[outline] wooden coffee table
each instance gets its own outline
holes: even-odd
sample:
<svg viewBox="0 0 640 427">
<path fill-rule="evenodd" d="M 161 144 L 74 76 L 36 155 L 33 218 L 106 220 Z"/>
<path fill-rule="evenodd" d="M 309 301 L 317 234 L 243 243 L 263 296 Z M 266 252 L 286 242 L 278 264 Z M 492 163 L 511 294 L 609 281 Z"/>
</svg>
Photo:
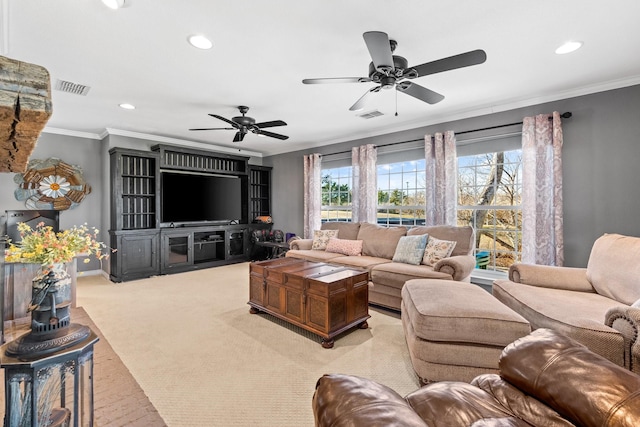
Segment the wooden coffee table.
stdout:
<svg viewBox="0 0 640 427">
<path fill-rule="evenodd" d="M 254 262 L 250 264 L 250 293 L 249 297 L 250 313 L 265 312 L 322 337 L 322 347 L 333 348 L 335 336 L 355 327 L 363 329 L 368 328 L 368 272 L 364 270 L 286 257 L 272 260 Z"/>
</svg>

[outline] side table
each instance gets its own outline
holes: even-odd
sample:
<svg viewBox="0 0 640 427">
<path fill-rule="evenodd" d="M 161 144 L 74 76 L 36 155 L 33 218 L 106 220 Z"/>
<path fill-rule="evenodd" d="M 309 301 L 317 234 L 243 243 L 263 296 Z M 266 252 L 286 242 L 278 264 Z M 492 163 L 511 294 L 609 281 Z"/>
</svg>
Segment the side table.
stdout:
<svg viewBox="0 0 640 427">
<path fill-rule="evenodd" d="M 289 244 L 284 242 L 272 242 L 267 241 L 263 242 L 255 242 L 256 246 L 264 247 L 271 249 L 269 254 L 268 259 L 272 259 L 279 258 L 283 257 L 289 249 Z"/>
</svg>

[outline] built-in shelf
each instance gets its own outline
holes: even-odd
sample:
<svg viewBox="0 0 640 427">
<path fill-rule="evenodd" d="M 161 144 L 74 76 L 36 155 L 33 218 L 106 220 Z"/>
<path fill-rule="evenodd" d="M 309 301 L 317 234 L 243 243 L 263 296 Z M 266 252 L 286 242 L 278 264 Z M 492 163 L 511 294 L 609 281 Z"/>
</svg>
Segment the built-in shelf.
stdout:
<svg viewBox="0 0 640 427">
<path fill-rule="evenodd" d="M 109 151 L 111 158 L 111 212 L 110 247 L 116 250 L 111 256 L 111 280 L 118 281 L 137 279 L 154 275 L 185 271 L 248 260 L 253 252 L 249 234 L 254 228 L 270 229 L 272 224 L 253 224 L 255 217 L 270 215 L 271 177 L 271 167 L 249 166 L 247 157 L 237 156 L 163 145 L 155 145 L 148 151 L 119 148 L 113 148 Z M 244 201 L 241 224 L 189 226 L 161 228 L 160 219 L 160 174 L 165 170 L 171 170 L 204 174 L 224 174 L 241 178 Z M 191 193 L 184 197 L 199 197 Z"/>
</svg>

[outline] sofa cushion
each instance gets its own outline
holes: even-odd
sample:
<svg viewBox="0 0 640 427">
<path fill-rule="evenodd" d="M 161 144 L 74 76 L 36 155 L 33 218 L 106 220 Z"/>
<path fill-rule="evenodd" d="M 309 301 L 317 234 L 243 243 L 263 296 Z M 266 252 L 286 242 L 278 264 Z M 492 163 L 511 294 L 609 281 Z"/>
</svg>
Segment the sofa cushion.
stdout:
<svg viewBox="0 0 640 427">
<path fill-rule="evenodd" d="M 597 293 L 625 304 L 630 305 L 640 298 L 640 287 L 637 282 L 640 275 L 640 238 L 620 235 L 621 234 L 605 234 L 594 242 L 587 266 L 587 277 Z"/>
<path fill-rule="evenodd" d="M 509 409 L 520 419 L 524 420 L 533 426 L 566 427 L 576 427 L 573 423 L 565 419 L 557 412 L 548 406 L 517 388 L 505 380 L 497 374 L 485 374 L 474 377 L 471 384 L 484 390 L 491 395 L 502 406 Z"/>
<path fill-rule="evenodd" d="M 360 256 L 362 252 L 362 240 L 353 240 L 332 238 L 327 245 L 326 252 L 336 253 L 351 256 Z"/>
<path fill-rule="evenodd" d="M 407 231 L 407 235 L 412 235 L 427 234 L 430 236 L 443 240 L 456 241 L 456 246 L 451 254 L 452 256 L 463 255 L 471 255 L 475 245 L 475 236 L 473 228 L 470 226 L 457 226 L 440 225 L 436 226 L 423 226 L 413 227 Z"/>
<path fill-rule="evenodd" d="M 522 315 L 531 323 L 533 329 L 542 328 L 550 328 L 567 335 L 588 346 L 593 351 L 618 364 L 623 364 L 623 354 L 619 350 L 623 345 L 623 337 L 618 331 L 604 324 L 605 316 L 609 309 L 620 305 L 620 303 L 596 293 L 541 287 L 512 282 L 507 280 L 497 280 L 493 282 L 492 291 L 493 295 L 504 304 Z"/>
<path fill-rule="evenodd" d="M 433 266 L 442 259 L 450 256 L 456 245 L 457 241 L 452 241 L 442 240 L 429 236 L 428 240 L 421 263 L 426 265 Z"/>
<path fill-rule="evenodd" d="M 326 222 L 321 225 L 321 230 L 339 230 L 338 237 L 342 239 L 356 240 L 360 227 L 360 223 L 344 222 L 332 221 L 330 222 Z"/>
<path fill-rule="evenodd" d="M 463 282 L 444 280 L 417 279 L 408 281 L 402 289 L 402 299 L 406 312 L 402 311 L 402 316 L 407 316 L 410 321 L 417 336 L 424 340 L 432 341 L 477 343 L 485 345 L 504 346 L 529 333 L 530 329 L 529 322 L 517 313 L 503 304 L 482 288 L 476 285 Z"/>
<path fill-rule="evenodd" d="M 338 230 L 314 230 L 313 241 L 311 250 L 325 250 L 328 243 L 330 239 L 338 236 Z"/>
<path fill-rule="evenodd" d="M 399 241 L 392 260 L 395 262 L 405 263 L 415 265 L 419 265 L 424 257 L 425 249 L 427 243 L 428 235 L 424 235 L 416 236 L 404 236 L 400 237 Z"/>
<path fill-rule="evenodd" d="M 371 280 L 376 284 L 380 283 L 400 290 L 407 280 L 418 279 L 439 279 L 452 280 L 451 275 L 444 273 L 434 271 L 431 266 L 421 265 L 415 265 L 393 262 L 377 265 L 371 269 Z"/>
<path fill-rule="evenodd" d="M 318 262 L 328 262 L 335 258 L 342 257 L 343 255 L 336 253 L 329 252 L 318 250 L 290 250 L 286 252 L 285 256 L 295 258 Z"/>
<path fill-rule="evenodd" d="M 384 258 L 391 260 L 394 255 L 396 247 L 400 238 L 406 234 L 407 230 L 405 226 L 395 227 L 384 227 L 368 223 L 361 223 L 357 238 L 359 240 L 363 240 L 363 255 Z"/>
<path fill-rule="evenodd" d="M 385 258 L 381 258 L 368 256 L 346 256 L 338 255 L 338 257 L 332 258 L 330 262 L 333 264 L 338 264 L 353 267 L 370 269 L 374 266 L 387 263 L 391 263 L 391 260 Z"/>
</svg>

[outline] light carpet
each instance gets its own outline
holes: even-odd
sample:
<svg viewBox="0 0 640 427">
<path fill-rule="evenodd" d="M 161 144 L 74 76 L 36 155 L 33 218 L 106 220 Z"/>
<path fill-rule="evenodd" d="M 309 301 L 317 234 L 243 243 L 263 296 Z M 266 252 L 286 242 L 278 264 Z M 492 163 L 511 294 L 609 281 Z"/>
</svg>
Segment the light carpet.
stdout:
<svg viewBox="0 0 640 427">
<path fill-rule="evenodd" d="M 319 337 L 266 314 L 250 314 L 247 303 L 249 295 L 249 262 L 121 283 L 112 283 L 100 276 L 78 276 L 77 305 L 84 308 L 143 389 L 168 426 L 252 426 L 297 427 L 314 425 L 311 403 L 316 381 L 324 373 L 344 373 L 362 376 L 381 382 L 404 395 L 418 388 L 419 384 L 412 367 L 399 316 L 392 313 L 370 309 L 369 329 L 355 329 L 338 337 L 332 349 L 322 349 Z"/>
</svg>

